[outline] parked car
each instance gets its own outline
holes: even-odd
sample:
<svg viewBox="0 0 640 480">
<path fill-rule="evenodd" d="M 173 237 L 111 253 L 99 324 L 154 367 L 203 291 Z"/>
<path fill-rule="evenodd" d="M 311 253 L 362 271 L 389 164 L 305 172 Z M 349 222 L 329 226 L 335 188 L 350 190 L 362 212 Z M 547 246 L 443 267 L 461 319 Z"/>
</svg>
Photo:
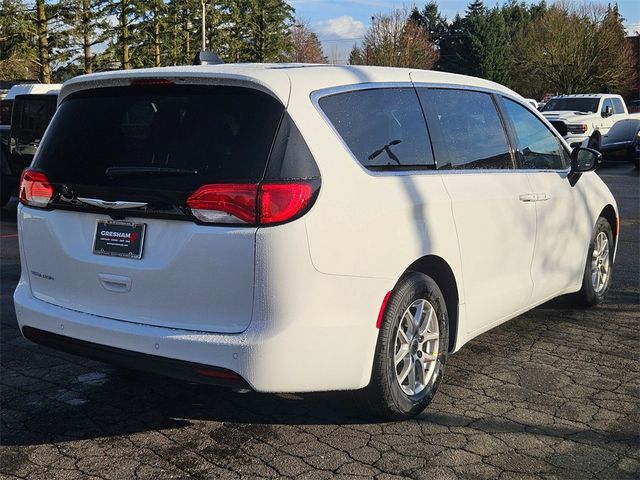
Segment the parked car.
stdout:
<svg viewBox="0 0 640 480">
<path fill-rule="evenodd" d="M 57 93 L 62 85 L 60 84 L 48 84 L 26 83 L 12 85 L 5 95 L 0 101 L 0 127 L 7 128 L 11 121 L 13 102 L 17 95 L 38 94 L 44 94 Z"/>
<path fill-rule="evenodd" d="M 618 152 L 624 152 L 627 158 L 638 165 L 638 146 L 640 134 L 640 119 L 632 118 L 628 118 L 615 123 L 604 138 L 600 150 L 603 153 Z"/>
<path fill-rule="evenodd" d="M 545 118 L 509 88 L 484 80 L 439 72 L 375 67 L 242 64 L 162 68 L 103 73 L 73 78 L 62 89 L 58 110 L 21 185 L 18 211 L 22 272 L 14 297 L 19 328 L 26 338 L 58 349 L 166 375 L 264 392 L 358 390 L 364 406 L 390 419 L 416 415 L 427 406 L 439 386 L 448 356 L 478 335 L 554 297 L 572 292 L 583 305 L 596 305 L 605 298 L 611 279 L 619 225 L 615 199 L 593 170 L 601 154 L 585 148 L 570 149 Z"/>
<path fill-rule="evenodd" d="M 38 80 L 20 79 L 18 80 L 0 80 L 0 100 L 3 100 L 6 96 L 11 88 L 17 84 L 21 84 L 38 83 Z"/>
<path fill-rule="evenodd" d="M 570 145 L 570 147 L 585 146 L 599 151 L 604 136 L 606 136 L 610 128 L 618 121 L 629 118 L 625 103 L 620 95 L 604 94 L 584 94 L 582 95 L 564 95 L 551 98 L 541 110 L 543 114 Z"/>
<path fill-rule="evenodd" d="M 39 143 L 55 111 L 57 98 L 61 85 L 55 84 L 42 85 L 38 84 L 14 85 L 9 91 L 6 98 L 0 102 L 2 109 L 2 124 L 0 130 L 0 206 L 5 206 L 9 201 L 12 195 L 17 189 L 20 176 L 24 168 L 29 166 Z"/>
</svg>

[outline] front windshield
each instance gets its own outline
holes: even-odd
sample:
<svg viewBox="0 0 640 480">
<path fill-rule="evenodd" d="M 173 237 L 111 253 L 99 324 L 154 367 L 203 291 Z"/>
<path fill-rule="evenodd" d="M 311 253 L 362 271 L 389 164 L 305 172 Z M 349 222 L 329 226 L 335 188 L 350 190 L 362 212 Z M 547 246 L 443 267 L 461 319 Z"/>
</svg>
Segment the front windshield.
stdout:
<svg viewBox="0 0 640 480">
<path fill-rule="evenodd" d="M 551 99 L 542 109 L 542 111 L 573 111 L 594 113 L 598 111 L 599 98 L 584 98 L 574 97 L 572 98 L 559 98 Z"/>
</svg>

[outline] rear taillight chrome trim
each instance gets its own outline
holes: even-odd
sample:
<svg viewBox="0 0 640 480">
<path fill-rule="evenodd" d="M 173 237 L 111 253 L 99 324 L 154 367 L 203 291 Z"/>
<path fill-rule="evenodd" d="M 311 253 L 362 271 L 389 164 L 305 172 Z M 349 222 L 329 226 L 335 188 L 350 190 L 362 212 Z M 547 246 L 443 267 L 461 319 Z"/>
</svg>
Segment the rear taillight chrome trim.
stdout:
<svg viewBox="0 0 640 480">
<path fill-rule="evenodd" d="M 186 201 L 187 205 L 196 219 L 202 222 L 210 224 L 236 224 L 251 226 L 261 226 L 279 224 L 287 222 L 297 218 L 307 211 L 313 200 L 317 189 L 313 180 L 298 180 L 298 181 L 231 184 L 208 184 L 201 187 L 192 194 Z"/>
<path fill-rule="evenodd" d="M 54 189 L 44 173 L 28 168 L 23 171 L 21 177 L 19 191 L 19 199 L 22 204 L 33 207 L 43 208 L 47 207 L 54 195 Z"/>
</svg>

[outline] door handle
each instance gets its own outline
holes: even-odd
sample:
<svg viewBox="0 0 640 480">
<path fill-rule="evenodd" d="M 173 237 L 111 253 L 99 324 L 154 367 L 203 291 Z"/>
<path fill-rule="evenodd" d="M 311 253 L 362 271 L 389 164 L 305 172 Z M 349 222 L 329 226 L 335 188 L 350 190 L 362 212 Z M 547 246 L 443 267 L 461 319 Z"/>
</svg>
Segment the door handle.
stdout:
<svg viewBox="0 0 640 480">
<path fill-rule="evenodd" d="M 537 194 L 533 193 L 528 193 L 526 194 L 520 194 L 519 196 L 519 200 L 525 202 L 536 202 L 537 200 Z"/>
<path fill-rule="evenodd" d="M 98 276 L 101 284 L 106 290 L 117 293 L 126 293 L 130 291 L 131 287 L 131 279 L 125 276 L 115 275 L 103 273 L 99 273 Z"/>
<path fill-rule="evenodd" d="M 519 197 L 520 201 L 527 202 L 535 202 L 546 201 L 550 199 L 551 195 L 547 193 L 525 193 L 527 194 L 523 194 L 519 195 Z"/>
<path fill-rule="evenodd" d="M 547 193 L 537 193 L 537 200 L 535 201 L 546 201 L 550 199 L 551 197 L 551 195 Z"/>
</svg>

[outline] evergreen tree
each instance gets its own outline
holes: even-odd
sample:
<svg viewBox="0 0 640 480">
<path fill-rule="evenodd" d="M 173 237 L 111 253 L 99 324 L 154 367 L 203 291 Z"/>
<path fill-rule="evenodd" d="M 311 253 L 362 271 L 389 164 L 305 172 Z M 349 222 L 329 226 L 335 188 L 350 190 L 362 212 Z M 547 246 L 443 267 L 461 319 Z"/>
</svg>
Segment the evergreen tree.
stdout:
<svg viewBox="0 0 640 480">
<path fill-rule="evenodd" d="M 47 15 L 45 0 L 36 0 L 35 20 L 37 36 L 37 52 L 38 74 L 39 80 L 43 83 L 51 83 L 50 54 L 48 39 L 49 35 L 48 26 L 49 17 Z"/>
<path fill-rule="evenodd" d="M 365 64 L 364 60 L 364 56 L 362 50 L 356 45 L 354 45 L 350 53 L 348 60 L 348 64 L 351 65 L 363 65 Z"/>
<path fill-rule="evenodd" d="M 137 27 L 140 20 L 140 4 L 138 0 L 99 0 L 101 14 L 111 17 L 115 20 L 115 25 L 110 33 L 112 34 L 105 56 L 110 59 L 116 58 L 120 65 L 120 69 L 128 69 L 132 68 L 132 52 L 137 44 L 138 36 L 138 32 Z"/>
<path fill-rule="evenodd" d="M 480 77 L 509 85 L 509 78 L 510 40 L 504 17 L 498 8 L 487 9 L 482 0 L 474 0 L 467 8 L 467 15 L 463 18 L 457 15 L 441 41 L 439 69 Z"/>
<path fill-rule="evenodd" d="M 417 8 L 414 8 L 411 14 L 411 20 L 423 28 L 427 34 L 431 42 L 438 46 L 447 33 L 448 27 L 446 17 L 442 16 L 439 10 L 438 4 L 434 1 L 429 1 L 420 12 Z"/>
<path fill-rule="evenodd" d="M 449 72 L 465 74 L 470 74 L 474 71 L 475 58 L 469 56 L 472 51 L 471 41 L 468 32 L 466 20 L 457 13 L 440 42 L 440 56 L 437 69 Z"/>
<path fill-rule="evenodd" d="M 504 18 L 497 7 L 490 10 L 478 5 L 478 9 L 471 12 L 467 18 L 467 27 L 472 49 L 469 53 L 469 62 L 473 62 L 471 74 L 476 76 L 508 85 L 510 77 L 509 72 L 510 39 L 508 35 Z M 483 2 L 477 0 L 476 5 Z"/>
<path fill-rule="evenodd" d="M 247 14 L 245 18 L 248 41 L 245 45 L 246 55 L 250 61 L 259 62 L 277 62 L 286 59 L 291 49 L 289 30 L 293 22 L 293 8 L 282 0 L 249 0 Z"/>
<path fill-rule="evenodd" d="M 66 33 L 68 37 L 68 64 L 65 69 L 68 74 L 92 73 L 94 69 L 94 54 L 92 50 L 94 46 L 107 40 L 110 26 L 106 17 L 103 13 L 99 0 L 68 0 L 62 4 L 62 13 L 64 21 L 69 27 Z"/>
<path fill-rule="evenodd" d="M 167 6 L 163 0 L 139 0 L 140 21 L 137 27 L 138 31 L 138 44 L 135 64 L 142 66 L 152 66 L 157 67 L 163 65 L 163 55 L 162 47 L 163 42 L 166 38 L 165 32 L 168 18 L 167 11 Z"/>
<path fill-rule="evenodd" d="M 247 22 L 250 0 L 226 0 L 222 10 L 222 21 L 223 35 L 220 46 L 221 49 L 220 54 L 223 60 L 234 63 L 251 61 L 255 59 L 249 57 L 247 45 L 251 40 Z"/>
<path fill-rule="evenodd" d="M 38 71 L 35 61 L 37 55 L 36 50 L 35 32 L 32 26 L 32 21 L 23 2 L 19 0 L 3 0 L 0 4 L 0 78 L 5 79 L 19 78 L 26 79 L 33 79 L 37 77 Z"/>
</svg>

